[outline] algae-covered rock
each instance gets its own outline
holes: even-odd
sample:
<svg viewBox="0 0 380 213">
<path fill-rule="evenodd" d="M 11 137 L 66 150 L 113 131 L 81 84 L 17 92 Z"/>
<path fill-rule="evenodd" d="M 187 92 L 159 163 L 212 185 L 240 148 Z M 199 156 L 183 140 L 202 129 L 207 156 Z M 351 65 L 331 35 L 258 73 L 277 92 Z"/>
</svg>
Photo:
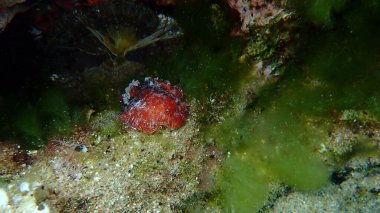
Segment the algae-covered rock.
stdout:
<svg viewBox="0 0 380 213">
<path fill-rule="evenodd" d="M 372 156 L 369 161 L 367 157 L 360 156 L 362 157 L 356 157 L 346 164 L 343 170 L 336 171 L 333 176 L 335 184 L 331 184 L 321 189 L 311 193 L 301 192 L 294 192 L 284 196 L 280 197 L 269 212 L 351 212 L 378 212 L 380 209 L 380 200 L 378 194 L 378 185 L 380 184 L 379 167 L 379 158 L 376 156 Z"/>
<path fill-rule="evenodd" d="M 116 135 L 121 134 L 122 129 L 122 125 L 119 118 L 119 113 L 114 111 L 106 111 L 99 113 L 93 118 L 90 119 L 92 119 L 90 123 L 91 128 L 92 128 L 100 134 L 100 136 L 106 137 L 107 136 L 112 136 Z"/>
<path fill-rule="evenodd" d="M 35 182 L 31 183 L 27 182 L 15 182 L 15 183 L 7 185 L 7 187 L 0 187 L 0 211 L 6 213 L 32 212 L 35 213 L 45 213 L 54 212 L 54 208 L 51 208 L 49 204 L 44 201 L 45 200 L 40 198 L 45 196 L 43 196 L 45 190 L 41 188 L 40 182 Z"/>
<path fill-rule="evenodd" d="M 328 148 L 334 153 L 338 155 L 343 155 L 352 152 L 354 147 L 359 141 L 358 142 L 358 137 L 349 129 L 343 127 L 331 133 L 331 139 L 328 144 Z"/>
<path fill-rule="evenodd" d="M 202 162 L 204 158 L 204 150 L 195 137 L 198 131 L 194 121 L 190 120 L 184 127 L 175 131 L 165 131 L 152 135 L 148 135 L 132 131 L 108 138 L 108 140 L 98 141 L 96 135 L 84 132 L 77 132 L 75 136 L 68 138 L 55 139 L 50 141 L 44 150 L 39 151 L 36 157 L 36 162 L 18 180 L 29 182 L 38 181 L 46 191 L 45 201 L 54 203 L 54 207 L 59 211 L 68 211 L 74 209 L 81 211 L 106 211 L 110 210 L 121 211 L 147 211 L 152 210 L 173 211 L 197 191 L 199 181 L 198 176 L 202 168 Z M 105 126 L 109 126 L 112 120 L 108 120 Z M 86 151 L 82 151 L 79 146 L 86 147 Z M 114 115 L 111 111 L 107 117 Z"/>
<path fill-rule="evenodd" d="M 343 158 L 351 154 L 355 154 L 355 152 L 367 152 L 371 150 L 375 150 L 377 145 L 377 141 L 379 138 L 379 123 L 371 113 L 367 111 L 359 110 L 354 110 L 344 110 L 339 114 L 336 117 L 334 124 L 329 132 L 329 138 L 326 142 L 327 151 L 330 151 L 340 158 Z"/>
</svg>

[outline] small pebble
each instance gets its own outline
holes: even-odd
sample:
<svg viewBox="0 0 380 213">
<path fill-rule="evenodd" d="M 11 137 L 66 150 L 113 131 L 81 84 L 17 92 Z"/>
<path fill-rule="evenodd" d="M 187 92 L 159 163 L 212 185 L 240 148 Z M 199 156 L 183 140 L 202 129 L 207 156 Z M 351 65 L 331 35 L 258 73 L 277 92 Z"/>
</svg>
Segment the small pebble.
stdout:
<svg viewBox="0 0 380 213">
<path fill-rule="evenodd" d="M 5 190 L 4 189 L 0 189 L 0 209 L 3 208 L 4 208 L 8 205 L 9 199 L 7 194 Z"/>
<path fill-rule="evenodd" d="M 18 205 L 19 203 L 22 199 L 21 195 L 19 194 L 17 194 L 12 197 L 12 202 L 14 205 Z"/>
<path fill-rule="evenodd" d="M 82 145 L 79 145 L 75 147 L 75 151 L 82 152 L 87 152 L 88 150 L 86 146 Z"/>
<path fill-rule="evenodd" d="M 22 192 L 29 192 L 30 191 L 29 187 L 29 183 L 27 182 L 22 182 L 19 187 L 19 191 Z"/>
<path fill-rule="evenodd" d="M 41 183 L 37 182 L 33 182 L 32 187 L 31 186 L 32 190 L 39 188 L 40 186 L 41 188 Z"/>
</svg>

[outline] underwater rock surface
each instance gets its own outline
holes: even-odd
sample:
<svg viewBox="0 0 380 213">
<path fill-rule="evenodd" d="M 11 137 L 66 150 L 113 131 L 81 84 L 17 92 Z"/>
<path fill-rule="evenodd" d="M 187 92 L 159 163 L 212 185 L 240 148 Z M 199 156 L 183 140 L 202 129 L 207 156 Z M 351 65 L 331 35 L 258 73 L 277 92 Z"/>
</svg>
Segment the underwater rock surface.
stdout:
<svg viewBox="0 0 380 213">
<path fill-rule="evenodd" d="M 136 132 L 112 137 L 98 135 L 81 131 L 70 138 L 58 138 L 49 142 L 45 148 L 36 154 L 36 162 L 25 171 L 18 181 L 32 183 L 38 181 L 44 196 L 37 201 L 43 200 L 51 209 L 60 212 L 70 211 L 74 209 L 78 211 L 105 211 L 109 210 L 122 211 L 147 211 L 151 210 L 172 211 L 181 206 L 183 202 L 196 192 L 199 182 L 198 175 L 202 168 L 202 160 L 205 156 L 205 150 L 193 138 L 198 131 L 194 121 L 190 121 L 182 128 L 174 132 L 165 131 L 158 135 L 148 135 Z M 79 146 L 86 147 L 86 152 L 78 151 Z M 114 119 L 118 118 L 116 113 Z"/>
<path fill-rule="evenodd" d="M 293 192 L 285 196 L 280 197 L 269 212 L 335 212 L 378 212 L 380 208 L 379 188 L 380 182 L 380 160 L 377 156 L 373 156 L 370 160 L 359 157 L 355 157 L 346 164 L 345 171 L 340 171 L 341 173 L 342 182 L 336 184 L 332 184 L 312 193 L 297 192 Z"/>
<path fill-rule="evenodd" d="M 91 17 L 102 17 L 93 10 L 78 14 L 92 29 L 80 28 L 88 36 L 73 39 L 94 44 L 91 49 L 112 59 L 84 72 L 83 81 L 72 81 L 59 73 L 52 75 L 56 81 L 69 82 L 71 91 L 85 93 L 89 104 L 85 117 L 88 125 L 76 126 L 75 134 L 67 137 L 51 135 L 35 134 L 39 138 L 48 139 L 46 146 L 32 155 L 33 160 L 30 165 L 28 155 L 21 155 L 16 160 L 26 163 L 0 167 L 7 177 L 2 176 L 0 194 L 5 200 L 0 206 L 14 205 L 8 196 L 27 191 L 28 185 L 37 181 L 41 184 L 35 204 L 44 203 L 51 209 L 60 211 L 119 211 L 146 212 L 150 211 L 177 212 L 181 211 L 250 212 L 304 212 L 309 210 L 344 211 L 379 211 L 379 133 L 380 97 L 377 88 L 379 77 L 377 64 L 378 30 L 369 30 L 356 22 L 358 16 L 363 18 L 358 2 L 344 11 L 355 11 L 355 16 L 340 14 L 336 19 L 345 18 L 333 30 L 321 29 L 304 23 L 289 23 L 305 19 L 291 20 L 282 4 L 274 5 L 268 1 L 245 0 L 231 1 L 235 7 L 229 8 L 227 2 L 200 1 L 190 10 L 190 5 L 179 1 L 165 10 L 181 24 L 184 34 L 180 47 L 151 59 L 155 63 L 141 62 L 150 68 L 144 70 L 125 62 L 124 51 L 130 44 L 153 34 L 160 21 L 155 10 L 147 9 L 145 14 L 154 17 L 150 23 L 132 24 L 127 27 L 137 31 L 121 30 L 128 38 L 121 36 L 116 29 L 99 26 Z M 241 30 L 241 16 L 236 13 L 238 2 L 245 2 L 245 8 L 250 11 L 261 11 L 262 18 L 268 18 L 268 22 L 256 18 L 257 23 L 246 21 L 250 32 L 242 39 L 230 36 L 233 21 Z M 187 103 L 182 102 L 182 92 L 180 88 L 149 77 L 143 84 L 133 80 L 123 97 L 126 109 L 120 118 L 120 91 L 127 82 L 143 76 L 159 76 L 181 84 L 192 107 L 187 110 Z M 65 115 L 64 122 L 71 119 L 69 108 L 58 97 L 42 103 L 46 106 L 62 106 L 56 115 Z M 1 163 L 13 160 L 17 149 L 8 148 Z M 30 120 L 33 110 L 46 109 L 38 105 L 25 113 Z M 32 129 L 24 119 L 18 119 L 24 130 Z M 235 15 L 231 23 L 223 23 L 229 15 Z M 290 42 L 298 39 L 300 47 L 293 47 Z M 113 1 L 132 5 L 135 9 L 134 1 Z M 50 113 L 46 120 L 51 121 L 58 117 Z M 288 33 L 298 24 L 294 37 Z M 168 127 L 152 134 L 160 125 Z M 83 83 L 87 84 L 80 91 L 76 85 Z M 160 44 L 150 47 L 160 52 Z M 111 14 L 115 6 L 106 6 Z M 124 131 L 129 128 L 134 128 L 141 131 Z M 275 11 L 267 16 L 266 9 Z M 103 100 L 103 108 L 96 105 Z M 102 20 L 104 24 L 115 20 Z M 154 24 L 143 31 L 145 25 Z M 122 119 L 129 125 L 122 126 Z M 43 125 L 49 129 L 56 126 Z M 141 30 L 139 38 L 134 37 Z M 248 19 L 253 18 L 248 11 Z M 114 39 L 121 42 L 108 42 Z"/>
</svg>

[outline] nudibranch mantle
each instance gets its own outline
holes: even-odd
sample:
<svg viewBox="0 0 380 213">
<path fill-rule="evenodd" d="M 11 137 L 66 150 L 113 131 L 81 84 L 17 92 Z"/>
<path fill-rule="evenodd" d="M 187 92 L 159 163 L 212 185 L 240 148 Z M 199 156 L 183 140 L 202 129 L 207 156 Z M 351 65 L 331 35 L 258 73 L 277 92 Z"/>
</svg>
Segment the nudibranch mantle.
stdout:
<svg viewBox="0 0 380 213">
<path fill-rule="evenodd" d="M 147 77 L 141 85 L 138 80 L 133 80 L 125 90 L 125 92 L 122 96 L 124 106 L 124 111 L 120 116 L 122 121 L 131 128 L 146 133 L 154 133 L 161 127 L 166 127 L 174 129 L 178 129 L 184 125 L 188 116 L 188 109 L 189 105 L 181 100 L 183 95 L 182 89 L 178 86 L 172 86 L 169 81 L 161 81 L 157 78 Z"/>
</svg>

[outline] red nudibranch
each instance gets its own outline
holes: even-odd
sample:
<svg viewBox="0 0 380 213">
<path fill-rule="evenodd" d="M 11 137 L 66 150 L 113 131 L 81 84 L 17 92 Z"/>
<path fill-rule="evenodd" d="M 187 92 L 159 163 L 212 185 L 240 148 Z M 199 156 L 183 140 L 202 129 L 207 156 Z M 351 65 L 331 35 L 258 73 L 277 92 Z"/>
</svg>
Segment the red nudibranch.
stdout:
<svg viewBox="0 0 380 213">
<path fill-rule="evenodd" d="M 173 86 L 167 81 L 164 82 L 157 79 L 158 78 L 147 77 L 141 85 L 138 80 L 133 80 L 125 90 L 125 93 L 122 95 L 125 106 L 124 111 L 120 116 L 121 120 L 131 128 L 146 133 L 154 133 L 161 127 L 167 127 L 177 129 L 184 125 L 188 116 L 188 107 L 189 105 L 181 100 L 183 94 L 181 88 L 177 86 Z"/>
</svg>

